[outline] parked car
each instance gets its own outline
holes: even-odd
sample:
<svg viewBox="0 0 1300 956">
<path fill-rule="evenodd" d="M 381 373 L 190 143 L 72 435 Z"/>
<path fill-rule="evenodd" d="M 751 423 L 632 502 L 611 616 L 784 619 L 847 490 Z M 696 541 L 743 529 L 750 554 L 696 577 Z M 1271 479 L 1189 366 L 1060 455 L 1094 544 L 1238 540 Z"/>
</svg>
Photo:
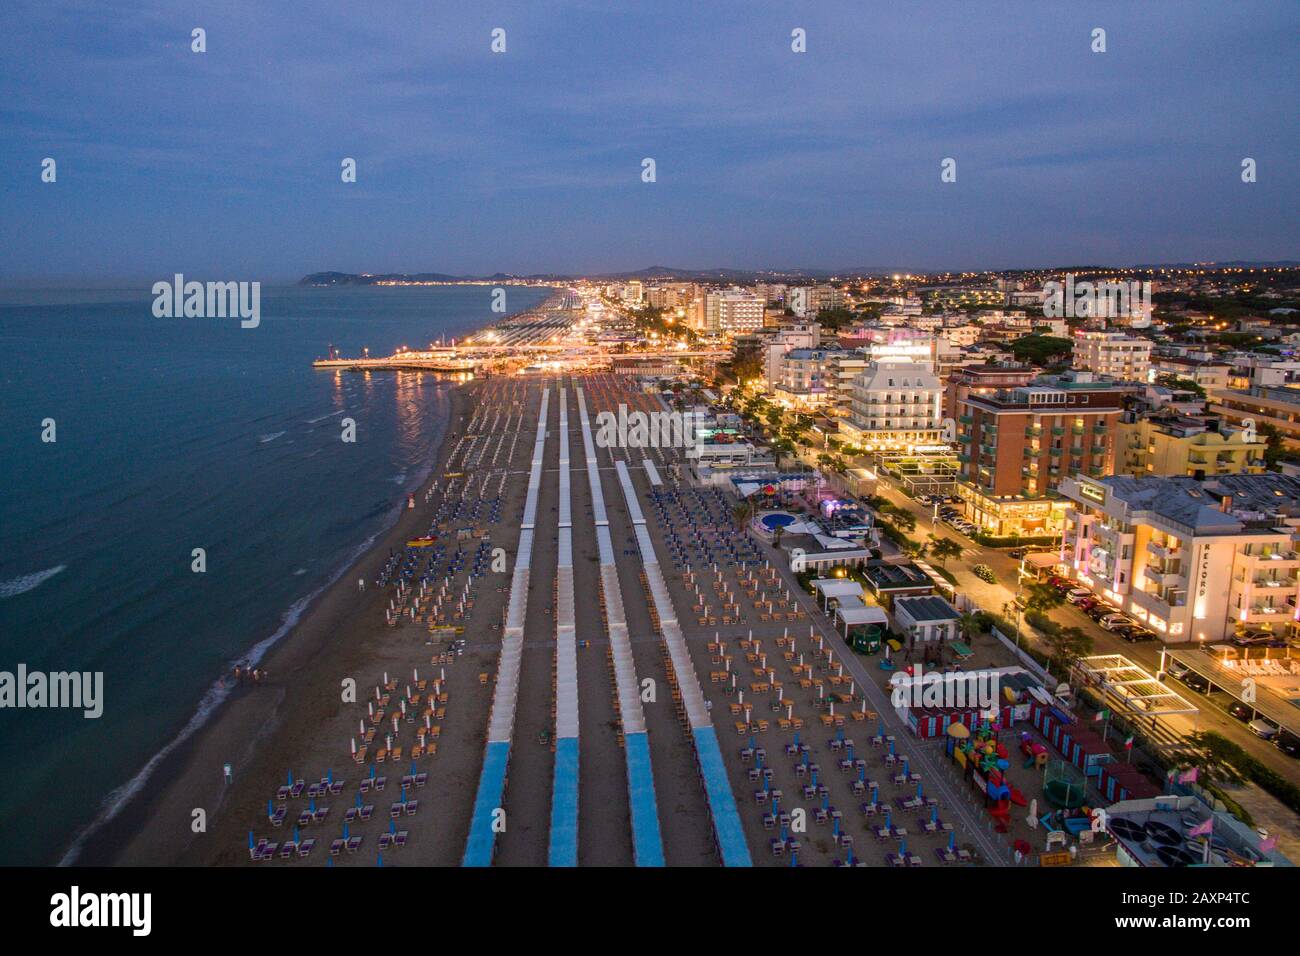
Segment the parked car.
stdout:
<svg viewBox="0 0 1300 956">
<path fill-rule="evenodd" d="M 1102 627 L 1108 631 L 1116 632 L 1121 628 L 1135 623 L 1129 618 L 1121 614 L 1112 613 L 1101 618 L 1099 622 Z"/>
<path fill-rule="evenodd" d="M 1242 647 L 1265 646 L 1274 646 L 1274 642 L 1279 640 L 1274 634 L 1263 632 L 1250 632 L 1235 635 L 1230 639 L 1233 644 Z M 1281 646 L 1286 646 L 1284 641 Z"/>
<path fill-rule="evenodd" d="M 1023 558 L 1028 553 L 1028 549 L 1023 547 L 1019 547 L 1010 550 L 1007 556 L 1018 560 Z"/>
<path fill-rule="evenodd" d="M 1273 745 L 1286 754 L 1294 758 L 1300 757 L 1300 737 L 1286 730 L 1280 730 L 1272 739 Z"/>
<path fill-rule="evenodd" d="M 1202 693 L 1208 692 L 1209 684 L 1208 680 L 1199 674 L 1188 669 L 1183 675 L 1175 675 L 1178 680 L 1186 686 Z"/>
<path fill-rule="evenodd" d="M 1069 603 L 1077 605 L 1082 601 L 1093 599 L 1093 595 L 1091 591 L 1085 588 L 1080 587 L 1076 587 L 1067 592 L 1066 598 Z"/>
<path fill-rule="evenodd" d="M 1046 583 L 1053 587 L 1063 591 L 1069 590 L 1075 586 L 1071 580 L 1057 575 L 1052 575 L 1047 578 Z"/>
<path fill-rule="evenodd" d="M 1277 734 L 1279 730 L 1277 726 L 1261 718 L 1256 718 L 1247 724 L 1248 728 L 1255 734 L 1263 739 L 1268 740 Z"/>
<path fill-rule="evenodd" d="M 1099 602 L 1084 609 L 1084 613 L 1093 620 L 1100 623 L 1106 618 L 1115 616 L 1119 614 L 1119 609 L 1103 602 Z"/>
<path fill-rule="evenodd" d="M 1236 719 L 1244 723 L 1249 723 L 1254 717 L 1254 710 L 1243 702 L 1233 700 L 1226 708 L 1228 713 Z"/>
<path fill-rule="evenodd" d="M 1157 638 L 1157 634 L 1153 631 L 1139 625 L 1134 624 L 1120 628 L 1116 633 L 1123 639 L 1132 643 L 1136 643 L 1152 641 Z"/>
</svg>

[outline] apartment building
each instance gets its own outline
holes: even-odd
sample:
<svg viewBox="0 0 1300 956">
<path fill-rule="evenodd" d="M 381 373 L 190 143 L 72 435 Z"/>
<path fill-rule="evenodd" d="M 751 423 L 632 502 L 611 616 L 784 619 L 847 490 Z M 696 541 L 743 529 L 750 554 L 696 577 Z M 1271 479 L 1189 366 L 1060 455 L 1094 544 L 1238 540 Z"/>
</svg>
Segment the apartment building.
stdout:
<svg viewBox="0 0 1300 956">
<path fill-rule="evenodd" d="M 1230 368 L 1227 363 L 1201 360 L 1177 355 L 1154 355 L 1150 361 L 1149 377 L 1154 381 L 1161 376 L 1171 376 L 1192 382 L 1204 389 L 1207 393 L 1227 387 Z"/>
<path fill-rule="evenodd" d="M 1120 380 L 1147 380 L 1150 366 L 1151 341 L 1144 338 L 1129 336 L 1123 333 L 1103 331 L 1079 332 L 1074 339 L 1072 368 L 1110 377 Z"/>
<path fill-rule="evenodd" d="M 782 375 L 782 363 L 785 355 L 795 349 L 817 349 L 820 345 L 820 327 L 817 322 L 786 325 L 773 334 L 765 333 L 761 347 L 764 363 L 765 384 L 769 391 L 775 388 Z"/>
<path fill-rule="evenodd" d="M 763 298 L 739 288 L 734 288 L 727 290 L 713 290 L 704 295 L 704 332 L 714 334 L 724 333 L 731 334 L 751 332 L 763 327 L 765 303 Z"/>
<path fill-rule="evenodd" d="M 890 450 L 909 450 L 918 445 L 935 445 L 941 437 L 941 420 L 942 386 L 928 364 L 900 358 L 886 361 L 871 361 L 854 382 L 848 416 L 840 420 L 840 431 L 846 440 L 869 451 Z"/>
<path fill-rule="evenodd" d="M 1208 478 L 1115 476 L 1099 479 L 1081 476 L 1063 481 L 1060 492 L 1073 503 L 1062 543 L 1063 558 L 1081 584 L 1159 633 L 1167 642 L 1217 642 L 1248 628 L 1290 635 L 1295 629 L 1297 595 L 1300 590 L 1300 479 L 1273 473 Z"/>
<path fill-rule="evenodd" d="M 1207 477 L 1230 474 L 1256 474 L 1265 471 L 1264 452 L 1267 444 L 1245 429 L 1231 426 L 1214 416 L 1181 414 L 1169 411 L 1117 424 L 1116 473 L 1141 477 L 1145 475 Z"/>
<path fill-rule="evenodd" d="M 829 352 L 823 349 L 797 348 L 785 352 L 781 359 L 779 373 L 771 391 L 774 400 L 788 408 L 800 411 L 811 411 L 820 408 L 830 400 L 832 389 L 829 376 Z"/>
<path fill-rule="evenodd" d="M 1208 410 L 1234 424 L 1245 426 L 1250 425 L 1258 430 L 1264 424 L 1272 425 L 1281 433 L 1285 446 L 1292 451 L 1300 451 L 1300 389 L 1286 386 L 1254 386 L 1244 390 L 1227 389 L 1215 393 L 1210 399 Z"/>
<path fill-rule="evenodd" d="M 955 368 L 947 375 L 943 402 L 943 416 L 955 418 L 962 403 L 971 395 L 983 395 L 987 396 L 1029 384 L 1038 372 L 1033 367 L 1025 365 L 993 365 L 980 363 L 962 365 Z"/>
<path fill-rule="evenodd" d="M 1052 535 L 1060 532 L 1068 503 L 1061 500 L 1058 487 L 1066 477 L 1080 472 L 1099 477 L 1113 471 L 1116 425 L 1122 412 L 1124 390 L 1115 382 L 1097 382 L 1090 374 L 1077 372 L 1057 377 L 1042 377 L 1029 384 L 985 394 L 970 393 L 958 403 L 957 435 L 960 469 L 957 492 L 965 504 L 966 517 L 984 532 L 995 537 Z"/>
</svg>

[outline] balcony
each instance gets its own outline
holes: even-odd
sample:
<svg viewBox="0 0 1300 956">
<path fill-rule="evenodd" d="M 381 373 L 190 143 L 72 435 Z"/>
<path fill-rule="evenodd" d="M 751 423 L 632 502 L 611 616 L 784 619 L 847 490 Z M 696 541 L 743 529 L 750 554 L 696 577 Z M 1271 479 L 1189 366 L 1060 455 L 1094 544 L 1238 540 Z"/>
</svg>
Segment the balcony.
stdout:
<svg viewBox="0 0 1300 956">
<path fill-rule="evenodd" d="M 1284 605 L 1264 605 L 1256 604 L 1247 609 L 1243 620 L 1248 623 L 1267 623 L 1275 621 L 1291 613 L 1290 608 Z"/>
<path fill-rule="evenodd" d="M 1293 568 L 1300 568 L 1300 552 L 1292 551 L 1273 551 L 1263 554 L 1241 555 L 1246 565 L 1262 568 L 1274 569 Z"/>
<path fill-rule="evenodd" d="M 1147 565 L 1143 572 L 1144 576 L 1159 587 L 1173 587 L 1186 582 L 1182 571 L 1166 566 Z"/>
<path fill-rule="evenodd" d="M 1173 543 L 1165 545 L 1158 544 L 1154 539 L 1148 541 L 1147 546 L 1148 551 L 1157 558 L 1163 561 L 1167 561 L 1181 558 L 1183 554 L 1181 546 Z"/>
</svg>

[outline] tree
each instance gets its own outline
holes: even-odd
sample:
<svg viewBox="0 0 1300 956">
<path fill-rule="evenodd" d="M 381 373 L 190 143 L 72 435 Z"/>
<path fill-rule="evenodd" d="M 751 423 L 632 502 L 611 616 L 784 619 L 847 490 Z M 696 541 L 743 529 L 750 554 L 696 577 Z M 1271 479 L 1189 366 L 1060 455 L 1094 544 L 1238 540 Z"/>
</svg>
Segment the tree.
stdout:
<svg viewBox="0 0 1300 956">
<path fill-rule="evenodd" d="M 1049 364 L 1051 359 L 1072 354 L 1073 343 L 1072 339 L 1043 335 L 1035 333 L 1012 340 L 1007 346 L 1018 361 L 1039 365 Z"/>
<path fill-rule="evenodd" d="M 753 504 L 752 500 L 747 498 L 743 501 L 736 504 L 732 510 L 732 516 L 738 528 L 744 528 L 747 523 L 751 518 L 753 510 Z"/>
<path fill-rule="evenodd" d="M 1276 426 L 1266 422 L 1259 425 L 1257 431 L 1258 436 L 1266 442 L 1266 447 L 1264 453 L 1264 460 L 1267 467 L 1271 470 L 1283 456 L 1285 452 L 1285 445 L 1282 433 Z"/>
<path fill-rule="evenodd" d="M 1064 596 L 1055 588 L 1047 584 L 1035 582 L 1024 587 L 1024 605 L 1027 610 L 1035 610 L 1044 612 L 1054 609 L 1064 603 Z"/>
<path fill-rule="evenodd" d="M 1050 670 L 1053 660 L 1059 659 L 1063 668 L 1068 669 L 1077 660 L 1091 653 L 1093 649 L 1093 638 L 1077 627 L 1070 626 L 1043 632 L 1043 638 L 1050 651 L 1047 665 Z"/>
<path fill-rule="evenodd" d="M 969 645 L 973 636 L 981 631 L 980 621 L 976 613 L 967 612 L 960 615 L 957 621 L 957 629 L 965 642 Z"/>
<path fill-rule="evenodd" d="M 1215 732 L 1196 731 L 1186 735 L 1185 741 L 1193 750 L 1190 762 L 1200 770 L 1200 782 L 1204 784 L 1215 780 L 1235 784 L 1242 783 L 1244 776 L 1237 767 L 1248 756 L 1242 748 Z"/>
<path fill-rule="evenodd" d="M 930 547 L 930 553 L 946 570 L 946 560 L 959 558 L 963 550 L 961 544 L 949 537 L 936 537 Z"/>
</svg>

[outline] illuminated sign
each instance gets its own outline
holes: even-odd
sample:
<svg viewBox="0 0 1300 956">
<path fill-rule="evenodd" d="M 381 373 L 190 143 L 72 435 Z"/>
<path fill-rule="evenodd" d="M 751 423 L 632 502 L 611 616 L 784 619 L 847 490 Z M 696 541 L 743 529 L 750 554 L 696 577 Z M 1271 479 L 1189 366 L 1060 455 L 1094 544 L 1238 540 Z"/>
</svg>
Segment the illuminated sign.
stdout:
<svg viewBox="0 0 1300 956">
<path fill-rule="evenodd" d="M 1106 491 L 1105 487 L 1080 482 L 1078 487 L 1081 495 L 1100 504 L 1104 504 L 1106 500 Z"/>
</svg>

